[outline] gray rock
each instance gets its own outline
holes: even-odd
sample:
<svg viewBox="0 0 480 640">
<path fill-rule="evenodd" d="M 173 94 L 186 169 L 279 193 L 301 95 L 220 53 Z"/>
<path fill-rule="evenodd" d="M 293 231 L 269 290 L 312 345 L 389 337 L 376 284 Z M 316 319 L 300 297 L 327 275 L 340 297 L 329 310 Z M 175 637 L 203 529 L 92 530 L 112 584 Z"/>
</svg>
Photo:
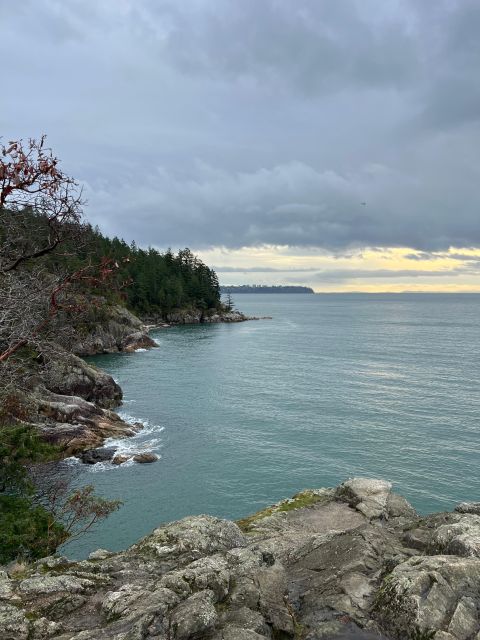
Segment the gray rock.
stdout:
<svg viewBox="0 0 480 640">
<path fill-rule="evenodd" d="M 101 462 L 108 461 L 112 460 L 116 450 L 115 447 L 100 447 L 102 448 L 89 449 L 81 452 L 77 456 L 84 464 L 88 464 L 92 465 Z"/>
<path fill-rule="evenodd" d="M 0 576 L 0 601 L 5 600 L 7 601 L 13 599 L 15 596 L 13 589 L 13 582 L 8 577 L 5 572 L 5 576 Z"/>
<path fill-rule="evenodd" d="M 51 359 L 45 367 L 42 376 L 42 382 L 48 390 L 54 393 L 66 396 L 78 396 L 90 402 L 94 402 L 99 406 L 105 408 L 112 408 L 120 404 L 122 397 L 122 392 L 120 387 L 111 376 L 91 364 L 87 364 L 84 360 L 72 354 L 64 353 L 58 357 Z"/>
<path fill-rule="evenodd" d="M 202 591 L 189 597 L 176 608 L 172 613 L 170 620 L 170 630 L 175 640 L 185 640 L 202 636 L 213 630 L 219 617 L 213 604 L 214 598 L 214 594 L 209 591 Z"/>
<path fill-rule="evenodd" d="M 387 500 L 387 506 L 386 504 L 388 515 L 391 517 L 400 517 L 411 518 L 417 515 L 414 509 L 404 497 L 393 493 L 389 493 Z"/>
<path fill-rule="evenodd" d="M 470 513 L 439 514 L 418 518 L 407 502 L 391 493 L 389 483 L 355 478 L 335 490 L 315 490 L 302 493 L 241 521 L 246 534 L 234 523 L 209 516 L 195 516 L 164 525 L 126 551 L 113 554 L 100 549 L 87 560 L 75 563 L 52 557 L 0 573 L 0 637 L 39 640 L 52 637 L 58 640 L 253 640 L 283 638 L 365 640 L 370 639 L 407 640 L 436 633 L 435 640 L 480 640 L 480 559 L 471 551 L 480 517 Z M 431 555 L 438 547 L 448 551 L 448 555 Z"/>
<path fill-rule="evenodd" d="M 156 342 L 145 332 L 136 332 L 126 336 L 121 342 L 120 345 L 120 350 L 128 352 L 132 352 L 138 349 L 149 349 L 158 346 Z"/>
<path fill-rule="evenodd" d="M 86 356 L 101 353 L 110 353 L 122 350 L 122 343 L 129 336 L 143 330 L 142 321 L 124 307 L 119 305 L 107 305 L 104 299 L 97 298 L 98 306 L 102 317 L 96 317 L 94 321 L 87 326 L 79 327 L 76 333 L 70 341 L 68 347 L 72 352 L 80 356 Z"/>
<path fill-rule="evenodd" d="M 462 502 L 455 507 L 455 511 L 461 513 L 467 513 L 471 514 L 480 515 L 480 502 Z"/>
<path fill-rule="evenodd" d="M 480 516 L 467 513 L 458 516 L 455 522 L 450 523 L 439 526 L 433 535 L 433 543 L 440 552 L 453 554 L 466 557 L 471 556 L 480 557 Z"/>
<path fill-rule="evenodd" d="M 172 557 L 184 557 L 190 562 L 205 555 L 210 555 L 219 551 L 224 551 L 245 545 L 245 539 L 237 525 L 232 522 L 210 516 L 203 515 L 189 517 L 157 529 L 153 533 L 138 544 L 135 548 L 143 552 L 153 553 L 158 558 Z"/>
<path fill-rule="evenodd" d="M 152 463 L 158 460 L 158 456 L 152 453 L 150 453 L 144 452 L 146 453 L 141 453 L 133 455 L 133 460 L 138 463 L 144 464 L 145 463 Z"/>
<path fill-rule="evenodd" d="M 436 630 L 450 633 L 455 639 L 464 640 L 478 631 L 480 627 L 476 611 L 480 593 L 478 578 L 480 574 L 480 560 L 476 558 L 461 558 L 453 556 L 434 556 L 428 557 L 413 558 L 397 566 L 385 580 L 382 587 L 377 594 L 376 605 L 377 619 L 384 630 L 395 638 L 403 639 L 411 636 L 417 628 L 423 631 Z"/>
<path fill-rule="evenodd" d="M 33 596 L 63 592 L 74 593 L 81 593 L 92 589 L 96 584 L 90 580 L 69 575 L 57 575 L 55 576 L 34 576 L 21 581 L 19 587 L 19 593 L 28 596 Z"/>
<path fill-rule="evenodd" d="M 17 607 L 7 603 L 0 603 L 0 638 L 3 640 L 27 640 L 29 635 L 29 625 L 28 620 L 25 615 L 25 611 Z"/>
<path fill-rule="evenodd" d="M 91 560 L 104 560 L 108 558 L 113 555 L 113 552 L 103 549 L 97 549 L 89 554 L 88 559 Z"/>
<path fill-rule="evenodd" d="M 354 478 L 343 483 L 337 490 L 336 494 L 337 498 L 345 501 L 370 520 L 384 517 L 388 517 L 388 510 L 387 505 L 392 486 L 390 482 L 376 479 Z"/>
</svg>

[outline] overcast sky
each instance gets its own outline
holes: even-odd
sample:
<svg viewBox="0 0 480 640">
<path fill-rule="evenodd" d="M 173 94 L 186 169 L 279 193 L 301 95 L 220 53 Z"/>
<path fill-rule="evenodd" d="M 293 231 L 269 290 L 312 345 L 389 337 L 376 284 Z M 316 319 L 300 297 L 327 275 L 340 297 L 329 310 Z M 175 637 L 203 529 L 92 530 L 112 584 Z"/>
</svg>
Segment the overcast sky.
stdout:
<svg viewBox="0 0 480 640">
<path fill-rule="evenodd" d="M 480 0 L 83 0 L 0 0 L 0 49 L 3 73 L 0 100 L 0 134 L 6 139 L 46 134 L 65 171 L 83 183 L 88 200 L 87 217 L 106 233 L 160 248 L 189 246 L 218 270 L 222 283 L 305 283 L 319 290 L 480 290 L 480 117 Z"/>
</svg>

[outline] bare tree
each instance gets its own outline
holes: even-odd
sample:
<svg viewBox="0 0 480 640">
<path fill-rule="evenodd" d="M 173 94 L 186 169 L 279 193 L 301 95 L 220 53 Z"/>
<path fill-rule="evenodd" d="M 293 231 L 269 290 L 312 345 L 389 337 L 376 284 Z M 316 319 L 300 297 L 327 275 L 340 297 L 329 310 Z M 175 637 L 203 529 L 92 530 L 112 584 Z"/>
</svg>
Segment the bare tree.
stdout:
<svg viewBox="0 0 480 640">
<path fill-rule="evenodd" d="M 77 228 L 82 216 L 82 194 L 77 182 L 59 169 L 59 161 L 45 144 L 47 138 L 43 136 L 38 140 L 30 139 L 25 143 L 21 140 L 10 142 L 0 148 L 0 272 L 4 273 L 17 269 L 21 264 L 52 252 Z"/>
<path fill-rule="evenodd" d="M 106 518 L 121 507 L 122 502 L 118 500 L 106 500 L 95 494 L 93 485 L 78 486 L 79 473 L 69 467 L 60 468 L 55 464 L 46 464 L 30 468 L 30 473 L 36 488 L 34 502 L 46 509 L 51 516 L 51 521 L 49 535 L 56 536 L 55 527 L 59 522 L 62 526 L 62 542 L 71 541 L 86 533 L 100 521 Z"/>
<path fill-rule="evenodd" d="M 92 306 L 92 298 L 82 294 L 82 286 L 102 284 L 120 267 L 114 260 L 105 258 L 96 264 L 88 263 L 70 272 L 64 268 L 56 271 L 44 264 L 47 254 L 59 253 L 61 245 L 80 245 L 85 228 L 82 224 L 82 197 L 78 183 L 60 170 L 58 160 L 45 144 L 45 135 L 40 140 L 12 141 L 0 148 L 0 366 L 27 345 L 40 351 L 47 349 L 52 352 L 62 334 L 69 332 L 65 317 L 79 316 L 88 306 Z M 19 370 L 18 363 L 10 364 L 7 369 L 4 365 L 0 371 L 0 387 L 8 381 L 18 380 L 12 373 Z M 62 322 L 55 322 L 61 316 Z M 68 255 L 63 251 L 64 259 Z"/>
</svg>

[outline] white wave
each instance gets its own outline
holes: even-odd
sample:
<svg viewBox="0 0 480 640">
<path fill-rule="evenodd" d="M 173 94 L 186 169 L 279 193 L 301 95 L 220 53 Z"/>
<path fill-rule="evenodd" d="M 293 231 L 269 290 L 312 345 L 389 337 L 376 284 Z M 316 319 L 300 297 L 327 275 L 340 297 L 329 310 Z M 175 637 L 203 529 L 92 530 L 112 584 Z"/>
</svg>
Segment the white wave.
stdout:
<svg viewBox="0 0 480 640">
<path fill-rule="evenodd" d="M 121 455 L 132 456 L 138 453 L 154 453 L 160 458 L 159 450 L 162 448 L 162 440 L 160 436 L 165 427 L 153 424 L 148 420 L 143 420 L 120 410 L 119 415 L 123 420 L 129 424 L 141 423 L 144 427 L 132 437 L 124 438 L 107 438 L 104 443 L 103 447 L 113 447 L 116 449 L 115 454 Z M 120 465 L 115 465 L 109 461 L 100 462 L 90 466 L 88 466 L 88 470 L 94 473 L 129 467 L 136 463 L 131 459 Z"/>
<path fill-rule="evenodd" d="M 148 350 L 144 348 L 138 348 L 134 350 L 136 351 L 135 352 L 145 352 Z"/>
<path fill-rule="evenodd" d="M 63 461 L 62 462 L 67 465 L 72 466 L 78 464 L 82 463 L 81 462 L 78 458 L 74 456 L 70 456 L 70 457 L 63 459 Z"/>
<path fill-rule="evenodd" d="M 133 459 L 130 459 L 120 465 L 116 465 L 109 461 L 98 462 L 93 465 L 88 465 L 88 471 L 92 473 L 97 473 L 102 472 L 111 471 L 124 468 L 131 467 L 134 463 Z"/>
</svg>

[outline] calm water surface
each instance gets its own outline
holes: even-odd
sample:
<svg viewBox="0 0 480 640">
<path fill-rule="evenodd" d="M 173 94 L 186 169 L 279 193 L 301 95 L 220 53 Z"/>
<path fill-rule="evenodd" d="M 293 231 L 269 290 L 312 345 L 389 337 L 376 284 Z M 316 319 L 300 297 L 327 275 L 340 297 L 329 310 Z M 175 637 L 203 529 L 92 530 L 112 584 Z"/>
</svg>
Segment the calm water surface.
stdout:
<svg viewBox="0 0 480 640">
<path fill-rule="evenodd" d="M 236 295 L 235 302 L 246 314 L 271 315 L 274 319 L 228 325 L 176 327 L 152 333 L 160 347 L 151 351 L 95 357 L 95 361 L 121 383 L 126 401 L 119 411 L 127 419 L 144 421 L 146 428 L 135 438 L 118 442 L 122 450 L 155 450 L 162 458 L 153 465 L 81 467 L 80 481 L 94 483 L 101 495 L 124 500 L 123 508 L 88 536 L 66 547 L 65 552 L 78 558 L 99 547 L 115 550 L 128 546 L 160 523 L 192 514 L 207 513 L 230 518 L 243 516 L 307 487 L 334 486 L 353 474 L 386 478 L 422 512 L 452 508 L 458 500 L 480 499 L 479 453 L 480 449 L 480 295 Z"/>
</svg>

